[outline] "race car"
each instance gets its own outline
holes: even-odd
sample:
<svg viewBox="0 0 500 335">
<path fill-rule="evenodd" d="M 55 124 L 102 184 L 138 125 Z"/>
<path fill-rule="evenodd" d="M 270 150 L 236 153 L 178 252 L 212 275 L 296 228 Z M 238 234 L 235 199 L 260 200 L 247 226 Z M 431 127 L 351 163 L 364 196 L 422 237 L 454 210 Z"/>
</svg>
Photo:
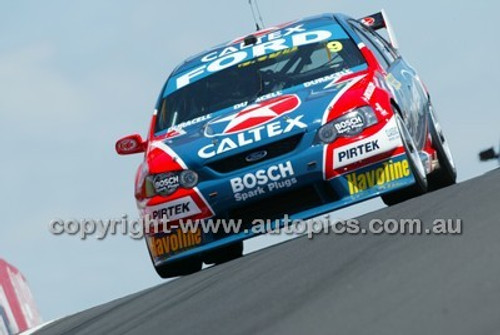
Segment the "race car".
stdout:
<svg viewBox="0 0 500 335">
<path fill-rule="evenodd" d="M 144 160 L 138 169 L 135 180 L 135 195 L 141 216 L 146 219 L 145 228 L 158 227 L 157 220 L 168 223 L 168 229 L 148 229 L 145 236 L 148 250 L 157 273 L 164 278 L 190 274 L 200 270 L 203 264 L 219 264 L 242 256 L 244 240 L 284 225 L 285 214 L 290 220 L 311 218 L 379 196 L 390 206 L 432 190 L 455 184 L 456 170 L 448 143 L 438 122 L 429 93 L 416 72 L 401 56 L 392 26 L 383 11 L 359 20 L 340 14 L 326 14 L 288 22 L 241 37 L 189 58 L 174 70 L 161 91 L 146 139 L 136 134 L 122 138 L 115 145 L 120 155 L 144 153 Z M 213 224 L 209 229 L 201 223 L 232 220 L 242 223 L 238 230 L 229 231 Z M 256 220 L 272 220 L 276 223 L 265 231 L 254 229 Z M 189 229 L 183 229 L 186 222 L 190 222 Z"/>
</svg>

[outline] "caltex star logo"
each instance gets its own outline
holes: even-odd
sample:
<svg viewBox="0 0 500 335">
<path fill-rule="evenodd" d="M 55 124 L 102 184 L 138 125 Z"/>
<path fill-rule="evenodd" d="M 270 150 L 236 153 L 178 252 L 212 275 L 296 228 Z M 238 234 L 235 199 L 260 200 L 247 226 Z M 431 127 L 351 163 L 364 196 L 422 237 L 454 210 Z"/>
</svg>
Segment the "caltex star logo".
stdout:
<svg viewBox="0 0 500 335">
<path fill-rule="evenodd" d="M 272 121 L 284 115 L 292 112 L 297 109 L 300 104 L 300 99 L 295 95 L 285 95 L 276 98 L 270 99 L 260 103 L 249 106 L 239 112 L 229 116 L 213 120 L 209 125 L 211 132 L 209 136 L 229 135 L 252 129 Z"/>
</svg>

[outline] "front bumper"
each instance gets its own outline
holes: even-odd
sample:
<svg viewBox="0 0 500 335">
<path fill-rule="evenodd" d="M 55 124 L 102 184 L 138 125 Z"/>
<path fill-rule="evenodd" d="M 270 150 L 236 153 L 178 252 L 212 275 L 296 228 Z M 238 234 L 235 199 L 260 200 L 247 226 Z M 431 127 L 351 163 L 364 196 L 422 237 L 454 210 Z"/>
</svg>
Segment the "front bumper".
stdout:
<svg viewBox="0 0 500 335">
<path fill-rule="evenodd" d="M 346 140 L 341 145 L 328 145 L 314 144 L 314 135 L 306 133 L 298 146 L 290 152 L 255 165 L 229 173 L 220 173 L 213 171 L 202 171 L 206 181 L 200 183 L 197 188 L 190 193 L 181 194 L 176 198 L 157 200 L 151 205 L 143 208 L 142 214 L 157 218 L 165 214 L 173 221 L 195 219 L 189 222 L 189 232 L 182 232 L 178 229 L 169 234 L 159 233 L 146 235 L 146 240 L 154 262 L 157 266 L 186 257 L 202 254 L 207 251 L 250 238 L 260 234 L 251 228 L 256 219 L 273 220 L 270 230 L 284 224 L 283 218 L 286 214 L 291 220 L 312 218 L 410 185 L 415 182 L 398 133 L 394 134 L 394 125 L 391 119 L 380 127 L 362 135 L 356 139 Z M 238 230 L 227 231 L 215 230 L 213 225 L 202 225 L 197 219 L 209 219 L 213 223 L 223 219 L 242 220 Z M 350 156 L 342 165 L 341 157 Z M 372 149 L 376 145 L 369 153 L 366 147 L 371 144 Z M 358 153 L 359 159 L 353 159 Z"/>
</svg>

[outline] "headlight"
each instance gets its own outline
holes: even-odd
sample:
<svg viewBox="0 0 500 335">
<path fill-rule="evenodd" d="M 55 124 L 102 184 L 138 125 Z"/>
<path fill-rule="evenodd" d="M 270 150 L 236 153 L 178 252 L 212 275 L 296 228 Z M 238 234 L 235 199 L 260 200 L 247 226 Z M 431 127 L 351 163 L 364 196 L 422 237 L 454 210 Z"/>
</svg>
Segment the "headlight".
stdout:
<svg viewBox="0 0 500 335">
<path fill-rule="evenodd" d="M 330 143 L 334 141 L 337 137 L 337 133 L 336 131 L 333 123 L 328 123 L 320 128 L 318 132 L 318 136 L 321 142 L 326 143 Z"/>
<path fill-rule="evenodd" d="M 371 107 L 366 106 L 354 110 L 322 126 L 318 131 L 318 138 L 322 143 L 327 144 L 331 143 L 336 139 L 340 137 L 350 137 L 355 136 L 362 132 L 365 129 L 377 123 L 378 121 L 375 113 Z"/>
<path fill-rule="evenodd" d="M 195 187 L 198 183 L 198 176 L 196 172 L 189 170 L 185 170 L 180 173 L 180 184 L 183 188 L 190 189 Z"/>
<path fill-rule="evenodd" d="M 151 175 L 146 178 L 146 185 L 145 189 L 146 197 L 150 198 L 156 195 L 167 196 L 172 194 L 177 191 L 181 187 L 187 189 L 194 188 L 198 183 L 198 176 L 196 172 L 189 170 L 185 170 L 181 172 L 173 172 Z"/>
</svg>

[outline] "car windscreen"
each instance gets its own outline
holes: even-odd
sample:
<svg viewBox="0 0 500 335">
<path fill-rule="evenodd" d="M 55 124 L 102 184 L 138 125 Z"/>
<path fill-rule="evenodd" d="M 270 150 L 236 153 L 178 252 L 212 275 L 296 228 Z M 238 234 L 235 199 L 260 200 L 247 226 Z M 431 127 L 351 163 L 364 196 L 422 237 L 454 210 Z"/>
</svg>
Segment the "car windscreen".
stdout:
<svg viewBox="0 0 500 335">
<path fill-rule="evenodd" d="M 312 80 L 344 71 L 365 64 L 365 61 L 359 49 L 350 38 L 325 41 L 282 50 L 244 62 L 208 76 L 175 91 L 162 100 L 158 113 L 155 132 L 160 132 L 180 124 L 241 103 L 251 103 L 261 96 L 296 86 Z"/>
</svg>

